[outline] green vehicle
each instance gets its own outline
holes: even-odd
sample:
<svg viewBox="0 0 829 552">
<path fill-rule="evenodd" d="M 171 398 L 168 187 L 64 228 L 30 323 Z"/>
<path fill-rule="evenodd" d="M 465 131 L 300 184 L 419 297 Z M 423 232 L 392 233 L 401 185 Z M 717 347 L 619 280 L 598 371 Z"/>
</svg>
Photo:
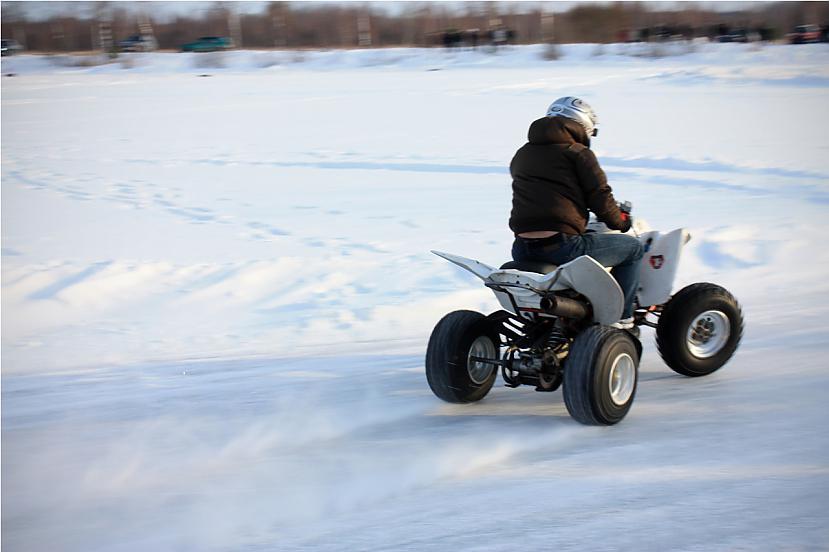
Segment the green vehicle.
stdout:
<svg viewBox="0 0 829 552">
<path fill-rule="evenodd" d="M 187 43 L 181 46 L 181 52 L 210 52 L 224 50 L 232 48 L 233 46 L 232 40 L 226 37 L 204 36 L 206 37 L 201 37 L 192 42 Z"/>
</svg>

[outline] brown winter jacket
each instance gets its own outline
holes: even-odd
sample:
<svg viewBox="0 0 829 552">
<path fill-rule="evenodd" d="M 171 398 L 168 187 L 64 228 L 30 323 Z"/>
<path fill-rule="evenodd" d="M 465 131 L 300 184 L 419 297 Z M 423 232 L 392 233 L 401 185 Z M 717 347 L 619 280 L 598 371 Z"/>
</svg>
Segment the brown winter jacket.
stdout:
<svg viewBox="0 0 829 552">
<path fill-rule="evenodd" d="M 626 230 L 630 224 L 622 216 L 603 171 L 600 167 L 594 153 L 589 149 L 590 141 L 583 127 L 576 122 L 562 117 L 544 117 L 533 122 L 528 131 L 528 142 L 517 151 L 510 165 L 510 170 L 513 180 L 513 202 L 509 225 L 515 234 L 534 231 L 557 231 L 569 234 L 584 234 L 588 219 L 588 209 L 611 229 Z"/>
</svg>

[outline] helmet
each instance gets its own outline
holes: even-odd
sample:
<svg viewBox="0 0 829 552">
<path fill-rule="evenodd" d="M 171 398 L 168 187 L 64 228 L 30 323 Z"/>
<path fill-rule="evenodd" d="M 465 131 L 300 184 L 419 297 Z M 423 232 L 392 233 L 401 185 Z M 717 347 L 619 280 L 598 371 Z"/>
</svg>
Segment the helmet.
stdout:
<svg viewBox="0 0 829 552">
<path fill-rule="evenodd" d="M 588 136 L 595 136 L 599 133 L 596 127 L 598 123 L 598 118 L 591 106 L 579 98 L 567 96 L 557 99 L 548 107 L 547 114 L 548 117 L 564 117 L 575 121 L 583 126 Z"/>
</svg>

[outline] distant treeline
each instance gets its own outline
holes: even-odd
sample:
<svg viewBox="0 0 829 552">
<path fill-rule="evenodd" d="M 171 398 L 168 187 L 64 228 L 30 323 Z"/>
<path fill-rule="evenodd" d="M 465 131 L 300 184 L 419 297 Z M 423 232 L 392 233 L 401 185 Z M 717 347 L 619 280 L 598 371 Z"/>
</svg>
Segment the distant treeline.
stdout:
<svg viewBox="0 0 829 552">
<path fill-rule="evenodd" d="M 17 3 L 4 3 L 2 15 L 2 38 L 16 40 L 28 51 L 72 51 L 95 50 L 140 32 L 154 34 L 160 49 L 174 49 L 199 36 L 230 36 L 238 48 L 331 48 L 447 45 L 447 33 L 480 37 L 482 43 L 494 34 L 507 32 L 511 43 L 557 42 L 562 43 L 592 42 L 607 43 L 638 37 L 654 39 L 664 36 L 652 29 L 676 29 L 682 37 L 710 36 L 723 26 L 764 31 L 771 38 L 779 38 L 799 24 L 825 24 L 829 19 L 829 2 L 798 2 L 746 3 L 744 9 L 725 13 L 702 9 L 691 2 L 672 12 L 653 9 L 665 5 L 634 2 L 577 5 L 563 13 L 552 13 L 553 4 L 540 3 L 528 9 L 528 3 L 476 2 L 448 5 L 436 2 L 414 2 L 397 4 L 393 12 L 379 4 L 271 2 L 259 14 L 238 14 L 232 2 L 218 2 L 205 9 L 194 8 L 193 16 L 170 18 L 152 13 L 153 4 L 148 4 L 145 12 L 128 9 L 116 2 L 71 4 L 66 13 L 43 21 L 30 21 Z"/>
</svg>

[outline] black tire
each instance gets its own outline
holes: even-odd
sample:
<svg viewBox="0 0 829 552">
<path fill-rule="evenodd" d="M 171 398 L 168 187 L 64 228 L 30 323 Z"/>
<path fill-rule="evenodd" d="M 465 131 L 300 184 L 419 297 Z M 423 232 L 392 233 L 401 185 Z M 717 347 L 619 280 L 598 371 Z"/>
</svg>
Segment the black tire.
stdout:
<svg viewBox="0 0 829 552">
<path fill-rule="evenodd" d="M 660 316 L 656 332 L 656 341 L 659 352 L 666 364 L 677 373 L 691 377 L 708 375 L 722 367 L 734 354 L 742 337 L 744 323 L 741 310 L 737 300 L 725 289 L 712 283 L 695 283 L 684 288 L 672 297 L 665 306 Z M 690 332 L 692 325 L 701 333 Z"/>
<path fill-rule="evenodd" d="M 566 407 L 571 416 L 578 422 L 588 425 L 612 425 L 618 423 L 625 417 L 633 403 L 638 382 L 639 353 L 633 337 L 628 332 L 605 326 L 591 326 L 579 334 L 574 341 L 564 365 L 563 393 Z M 625 381 L 627 386 L 614 386 L 614 382 L 618 384 Z"/>
<path fill-rule="evenodd" d="M 495 359 L 499 359 L 499 339 L 486 317 L 480 313 L 462 310 L 452 312 L 443 317 L 434 328 L 429 341 L 425 362 L 427 380 L 433 393 L 442 400 L 453 403 L 466 403 L 478 401 L 484 398 L 492 387 L 497 376 L 498 365 L 478 362 L 470 363 L 469 358 L 473 343 L 479 349 L 478 354 L 487 349 L 487 354 L 479 354 L 478 356 L 491 356 Z"/>
<path fill-rule="evenodd" d="M 639 353 L 633 337 L 627 332 L 604 326 L 591 326 L 577 336 L 564 363 L 564 404 L 572 417 L 578 422 L 588 425 L 611 425 L 619 423 L 627 414 L 633 404 L 639 377 Z M 624 381 L 628 386 L 617 386 Z M 624 373 L 627 377 L 622 378 L 617 377 Z"/>
</svg>

